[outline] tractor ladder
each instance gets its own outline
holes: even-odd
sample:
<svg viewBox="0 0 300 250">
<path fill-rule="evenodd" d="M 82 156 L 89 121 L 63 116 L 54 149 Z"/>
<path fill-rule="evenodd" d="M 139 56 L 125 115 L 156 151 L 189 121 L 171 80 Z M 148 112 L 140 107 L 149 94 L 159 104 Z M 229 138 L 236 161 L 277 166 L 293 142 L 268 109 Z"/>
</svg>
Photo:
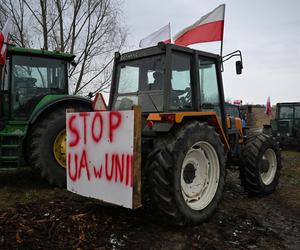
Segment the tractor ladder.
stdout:
<svg viewBox="0 0 300 250">
<path fill-rule="evenodd" d="M 22 140 L 24 135 L 23 133 L 13 134 L 9 134 L 1 132 L 0 133 L 0 169 L 10 169 L 15 168 L 21 166 L 22 160 Z"/>
</svg>

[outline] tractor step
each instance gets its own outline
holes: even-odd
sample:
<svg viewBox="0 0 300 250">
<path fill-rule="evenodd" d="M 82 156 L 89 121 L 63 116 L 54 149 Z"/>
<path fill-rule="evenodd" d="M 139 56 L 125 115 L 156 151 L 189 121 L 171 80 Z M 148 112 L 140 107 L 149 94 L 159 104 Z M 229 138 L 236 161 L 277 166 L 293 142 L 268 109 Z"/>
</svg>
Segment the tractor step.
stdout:
<svg viewBox="0 0 300 250">
<path fill-rule="evenodd" d="M 19 167 L 19 163 L 20 159 L 19 157 L 7 156 L 0 156 L 0 169 L 5 168 L 15 168 Z"/>
<path fill-rule="evenodd" d="M 23 134 L 14 134 L 0 133 L 0 168 L 15 168 L 20 166 L 22 161 L 22 144 Z"/>
</svg>

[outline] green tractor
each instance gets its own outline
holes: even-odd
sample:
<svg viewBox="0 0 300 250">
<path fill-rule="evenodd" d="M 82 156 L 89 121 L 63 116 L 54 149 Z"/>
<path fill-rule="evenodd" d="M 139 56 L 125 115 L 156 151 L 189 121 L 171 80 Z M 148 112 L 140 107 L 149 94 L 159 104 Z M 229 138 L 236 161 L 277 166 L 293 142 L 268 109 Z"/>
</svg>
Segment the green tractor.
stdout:
<svg viewBox="0 0 300 250">
<path fill-rule="evenodd" d="M 271 125 L 264 125 L 264 132 L 268 134 L 272 134 L 279 142 L 281 146 L 297 146 L 300 150 L 300 102 L 292 102 L 288 103 L 277 103 L 276 108 L 276 116 L 274 120 L 271 120 Z"/>
<path fill-rule="evenodd" d="M 65 144 L 66 138 L 65 122 L 66 110 L 69 109 L 81 111 L 86 110 L 91 110 L 91 101 L 78 96 L 68 95 L 68 66 L 74 62 L 75 55 L 53 51 L 19 48 L 10 46 L 7 50 L 5 57 L 5 63 L 0 64 L 0 169 L 9 169 L 24 166 L 31 166 L 39 170 L 41 174 L 49 183 L 61 186 L 65 185 L 66 148 Z"/>
</svg>

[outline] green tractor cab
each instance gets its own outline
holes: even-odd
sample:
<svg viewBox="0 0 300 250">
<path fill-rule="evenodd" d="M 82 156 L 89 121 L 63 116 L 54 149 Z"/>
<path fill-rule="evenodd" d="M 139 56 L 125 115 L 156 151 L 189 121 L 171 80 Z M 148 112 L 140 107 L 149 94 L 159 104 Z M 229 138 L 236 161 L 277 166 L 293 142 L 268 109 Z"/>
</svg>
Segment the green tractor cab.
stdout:
<svg viewBox="0 0 300 250">
<path fill-rule="evenodd" d="M 68 70 L 69 64 L 73 63 L 75 56 L 70 54 L 54 51 L 50 51 L 13 47 L 9 47 L 7 51 L 5 65 L 0 65 L 0 168 L 14 168 L 28 165 L 36 168 L 40 170 L 42 175 L 51 183 L 62 186 L 65 182 L 65 169 L 66 163 L 65 140 L 65 117 L 66 109 L 87 110 L 91 110 L 91 101 L 81 97 L 68 95 Z"/>
<path fill-rule="evenodd" d="M 298 146 L 300 149 L 300 103 L 277 103 L 276 108 L 276 115 L 275 119 L 271 121 L 271 132 L 273 136 L 277 138 L 281 146 Z"/>
</svg>

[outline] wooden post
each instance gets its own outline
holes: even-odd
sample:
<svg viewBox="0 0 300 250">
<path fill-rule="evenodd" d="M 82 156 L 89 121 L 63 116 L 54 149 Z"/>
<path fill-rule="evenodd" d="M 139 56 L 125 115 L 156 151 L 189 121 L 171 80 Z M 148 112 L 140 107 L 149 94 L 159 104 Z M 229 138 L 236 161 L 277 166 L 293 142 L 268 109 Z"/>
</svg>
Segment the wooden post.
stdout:
<svg viewBox="0 0 300 250">
<path fill-rule="evenodd" d="M 141 199 L 141 138 L 142 134 L 141 127 L 141 106 L 135 106 L 137 105 L 133 106 L 134 114 L 134 140 L 133 161 L 133 165 L 132 172 L 133 170 L 132 176 L 134 177 L 133 182 L 134 180 L 133 187 L 133 201 L 132 208 L 134 209 L 139 207 L 142 206 Z"/>
</svg>

